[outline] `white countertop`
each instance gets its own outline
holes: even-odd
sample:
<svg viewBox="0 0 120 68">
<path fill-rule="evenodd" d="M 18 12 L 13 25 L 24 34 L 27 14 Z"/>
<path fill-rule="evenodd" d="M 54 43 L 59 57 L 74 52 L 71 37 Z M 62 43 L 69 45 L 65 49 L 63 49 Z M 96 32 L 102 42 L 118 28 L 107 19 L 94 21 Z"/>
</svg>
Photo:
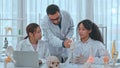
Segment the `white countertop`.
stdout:
<svg viewBox="0 0 120 68">
<path fill-rule="evenodd" d="M 83 68 L 83 64 L 67 64 L 69 63 L 66 64 L 62 63 L 61 65 L 60 63 L 60 68 Z M 105 68 L 104 65 L 98 65 L 92 64 L 92 68 Z M 115 67 L 109 65 L 107 68 L 120 68 L 120 63 L 117 63 Z M 13 63 L 8 63 L 7 66 L 7 68 L 14 68 L 14 67 Z M 2 62 L 0 62 L 0 68 L 4 68 L 4 63 Z M 41 68 L 47 68 L 46 64 L 44 64 L 39 67 Z M 23 67 L 22 66 L 22 68 L 23 68 Z M 26 67 L 25 66 L 25 68 L 26 68 Z M 27 68 L 28 68 L 28 67 L 27 66 Z"/>
</svg>

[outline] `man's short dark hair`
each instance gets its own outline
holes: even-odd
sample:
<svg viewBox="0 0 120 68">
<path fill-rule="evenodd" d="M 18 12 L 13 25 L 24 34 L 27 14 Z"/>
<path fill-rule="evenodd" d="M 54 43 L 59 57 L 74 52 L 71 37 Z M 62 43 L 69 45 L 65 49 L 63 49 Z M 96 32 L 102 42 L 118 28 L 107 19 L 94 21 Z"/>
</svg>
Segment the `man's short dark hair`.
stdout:
<svg viewBox="0 0 120 68">
<path fill-rule="evenodd" d="M 48 6 L 46 10 L 48 16 L 50 14 L 51 15 L 55 14 L 58 10 L 58 13 L 60 11 L 58 6 L 54 4 L 52 4 Z"/>
</svg>

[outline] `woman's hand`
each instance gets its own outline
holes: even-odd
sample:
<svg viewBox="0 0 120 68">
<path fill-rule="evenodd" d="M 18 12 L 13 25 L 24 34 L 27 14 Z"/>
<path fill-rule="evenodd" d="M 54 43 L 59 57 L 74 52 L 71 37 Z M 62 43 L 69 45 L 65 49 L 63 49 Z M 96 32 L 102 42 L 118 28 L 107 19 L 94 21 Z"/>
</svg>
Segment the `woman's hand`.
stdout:
<svg viewBox="0 0 120 68">
<path fill-rule="evenodd" d="M 87 58 L 82 55 L 81 55 L 77 57 L 73 60 L 73 63 L 78 64 L 82 64 L 86 62 L 88 58 Z"/>
</svg>

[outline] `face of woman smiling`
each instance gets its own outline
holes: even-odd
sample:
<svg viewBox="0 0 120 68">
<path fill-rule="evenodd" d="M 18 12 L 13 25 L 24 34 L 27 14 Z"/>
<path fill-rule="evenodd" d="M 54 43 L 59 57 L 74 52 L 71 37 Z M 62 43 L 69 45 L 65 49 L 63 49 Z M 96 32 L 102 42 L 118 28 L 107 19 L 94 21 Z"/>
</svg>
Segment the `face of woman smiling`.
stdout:
<svg viewBox="0 0 120 68">
<path fill-rule="evenodd" d="M 78 28 L 78 32 L 80 36 L 81 40 L 87 39 L 86 40 L 90 37 L 89 36 L 90 32 L 91 34 L 91 30 L 87 30 L 84 26 L 83 23 L 81 23 Z"/>
</svg>

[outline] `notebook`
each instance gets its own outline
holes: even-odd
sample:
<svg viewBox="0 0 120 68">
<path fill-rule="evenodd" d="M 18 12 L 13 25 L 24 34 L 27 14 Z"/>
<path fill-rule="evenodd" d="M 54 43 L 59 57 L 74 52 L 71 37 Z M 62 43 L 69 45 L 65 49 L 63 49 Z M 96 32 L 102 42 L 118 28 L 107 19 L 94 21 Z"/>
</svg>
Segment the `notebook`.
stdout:
<svg viewBox="0 0 120 68">
<path fill-rule="evenodd" d="M 35 68 L 39 68 L 39 62 L 38 57 L 38 53 L 33 51 L 14 51 L 13 53 L 13 57 L 16 62 L 14 63 L 15 67 L 29 67 L 32 68 L 30 67 Z"/>
</svg>

